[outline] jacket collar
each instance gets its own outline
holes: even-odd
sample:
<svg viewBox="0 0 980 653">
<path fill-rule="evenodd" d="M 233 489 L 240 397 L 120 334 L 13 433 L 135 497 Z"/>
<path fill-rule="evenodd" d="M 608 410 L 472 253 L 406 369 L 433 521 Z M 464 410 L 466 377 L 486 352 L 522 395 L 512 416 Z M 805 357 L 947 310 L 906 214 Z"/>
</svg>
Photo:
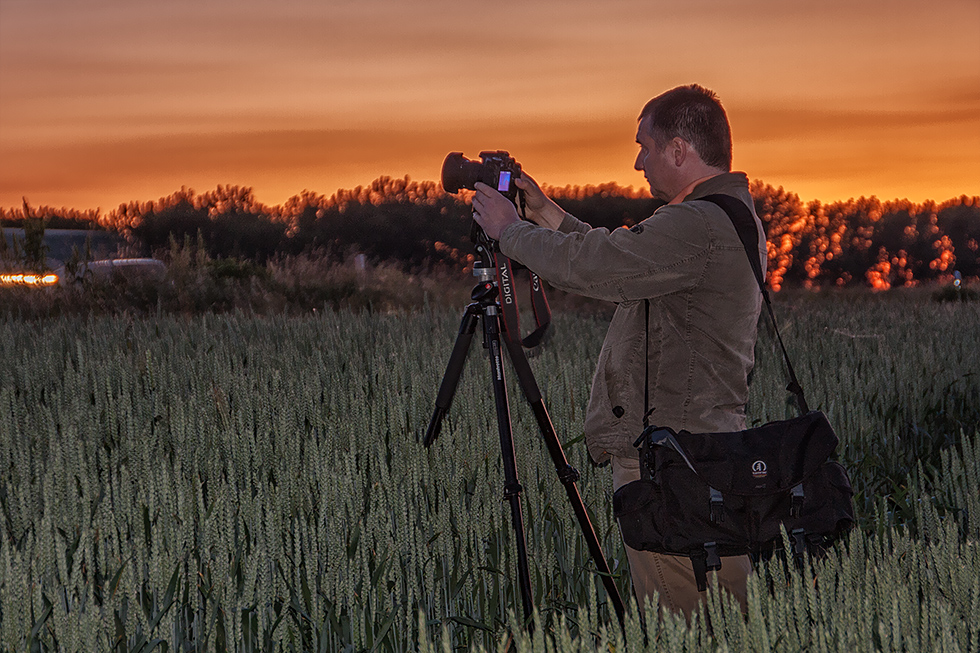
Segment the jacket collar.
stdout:
<svg viewBox="0 0 980 653">
<path fill-rule="evenodd" d="M 729 172 L 716 175 L 694 182 L 694 187 L 684 196 L 682 201 L 694 200 L 712 194 L 719 193 L 733 195 L 740 197 L 748 191 L 748 179 L 746 174 L 742 172 Z"/>
<path fill-rule="evenodd" d="M 694 190 L 697 186 L 710 179 L 719 175 L 710 175 L 693 181 L 678 193 L 668 204 L 677 204 L 683 202 Z"/>
</svg>

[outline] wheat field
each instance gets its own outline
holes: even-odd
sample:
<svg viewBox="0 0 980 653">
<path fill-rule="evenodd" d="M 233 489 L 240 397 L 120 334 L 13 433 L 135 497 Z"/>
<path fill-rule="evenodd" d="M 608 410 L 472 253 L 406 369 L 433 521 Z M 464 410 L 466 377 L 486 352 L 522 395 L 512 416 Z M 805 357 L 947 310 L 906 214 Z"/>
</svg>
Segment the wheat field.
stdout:
<svg viewBox="0 0 980 653">
<path fill-rule="evenodd" d="M 860 525 L 824 559 L 788 575 L 775 559 L 750 578 L 747 616 L 726 596 L 709 588 L 704 611 L 690 620 L 639 612 L 631 601 L 623 630 L 614 617 L 534 421 L 511 373 L 509 385 L 536 609 L 534 629 L 521 625 L 509 508 L 502 500 L 503 480 L 487 360 L 477 336 L 442 435 L 428 451 L 420 445 L 461 317 L 461 310 L 431 309 L 395 314 L 325 310 L 302 318 L 234 315 L 78 318 L 0 324 L 0 648 L 12 651 L 508 651 L 874 651 L 980 651 L 980 304 L 936 304 L 923 295 L 795 296 L 782 293 L 778 305 L 783 333 L 812 406 L 826 411 L 841 438 L 840 454 L 851 473 Z M 625 556 L 612 515 L 610 470 L 591 466 L 580 434 L 590 381 L 607 321 L 598 317 L 556 314 L 550 338 L 530 361 L 569 460 L 583 474 L 579 486 L 624 598 L 630 598 Z M 749 409 L 750 422 L 788 415 L 779 360 L 763 331 Z"/>
</svg>

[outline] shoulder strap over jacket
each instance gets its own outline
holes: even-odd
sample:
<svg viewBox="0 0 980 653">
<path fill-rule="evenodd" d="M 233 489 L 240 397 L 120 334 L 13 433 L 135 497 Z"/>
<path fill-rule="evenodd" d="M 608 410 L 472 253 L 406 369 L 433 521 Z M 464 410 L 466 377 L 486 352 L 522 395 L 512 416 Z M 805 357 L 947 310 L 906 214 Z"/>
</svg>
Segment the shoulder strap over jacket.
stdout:
<svg viewBox="0 0 980 653">
<path fill-rule="evenodd" d="M 759 235 L 754 216 L 746 205 L 736 197 L 722 194 L 714 194 L 697 199 L 711 202 L 718 206 L 727 214 L 734 226 L 748 258 L 766 305 L 771 322 L 786 365 L 788 381 L 786 390 L 794 396 L 800 414 L 805 416 L 809 411 L 803 389 L 798 380 L 778 329 L 770 297 L 764 282 L 764 275 L 758 253 L 758 239 Z M 649 370 L 647 365 L 645 376 L 643 424 L 645 428 L 649 425 L 649 417 L 652 412 L 649 406 Z M 645 318 L 647 357 L 649 344 L 649 299 L 645 299 L 646 320 Z"/>
<path fill-rule="evenodd" d="M 764 277 L 758 252 L 758 242 L 759 234 L 754 216 L 744 202 L 732 196 L 721 194 L 714 194 L 697 199 L 711 202 L 718 206 L 728 215 L 734 226 L 748 258 L 765 301 L 770 319 L 787 367 L 788 384 L 786 388 L 795 397 L 800 414 L 804 415 L 809 412 L 802 387 L 799 383 L 779 332 L 770 297 L 764 283 Z"/>
</svg>

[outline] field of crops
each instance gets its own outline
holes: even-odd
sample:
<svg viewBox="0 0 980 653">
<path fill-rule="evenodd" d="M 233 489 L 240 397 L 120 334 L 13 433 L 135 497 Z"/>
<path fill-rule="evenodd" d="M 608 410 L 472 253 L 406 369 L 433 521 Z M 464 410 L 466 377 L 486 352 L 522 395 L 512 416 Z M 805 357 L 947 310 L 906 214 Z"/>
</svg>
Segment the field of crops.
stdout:
<svg viewBox="0 0 980 653">
<path fill-rule="evenodd" d="M 727 597 L 709 589 L 706 610 L 691 621 L 647 613 L 644 627 L 631 604 L 624 631 L 619 629 L 530 412 L 511 378 L 511 400 L 537 615 L 535 630 L 521 629 L 509 509 L 502 500 L 503 482 L 488 366 L 477 338 L 443 433 L 429 451 L 419 446 L 458 327 L 460 311 L 438 309 L 395 315 L 327 311 L 306 317 L 261 318 L 242 316 L 68 319 L 0 325 L 0 649 L 39 651 L 503 651 L 513 643 L 519 651 L 872 651 L 980 651 L 980 303 L 937 304 L 924 295 L 786 296 L 778 304 L 784 332 L 812 406 L 825 410 L 842 439 L 841 454 L 851 473 L 861 525 L 823 561 L 789 576 L 773 561 L 750 579 L 747 616 Z M 590 381 L 606 322 L 596 317 L 557 315 L 550 339 L 530 361 L 570 461 L 583 473 L 579 486 L 625 598 L 630 596 L 624 553 L 611 512 L 611 472 L 590 465 L 580 434 Z M 788 415 L 778 359 L 763 333 L 748 413 L 759 422 Z"/>
</svg>

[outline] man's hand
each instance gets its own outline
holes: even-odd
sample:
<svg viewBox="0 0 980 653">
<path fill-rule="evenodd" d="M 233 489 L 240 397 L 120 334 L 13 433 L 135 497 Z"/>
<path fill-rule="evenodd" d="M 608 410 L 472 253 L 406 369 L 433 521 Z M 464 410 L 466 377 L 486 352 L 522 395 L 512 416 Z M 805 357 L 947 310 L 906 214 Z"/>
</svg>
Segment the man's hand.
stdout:
<svg viewBox="0 0 980 653">
<path fill-rule="evenodd" d="M 498 240 L 501 232 L 508 226 L 519 219 L 515 205 L 493 188 L 478 181 L 475 185 L 476 193 L 473 198 L 474 217 L 490 239 Z M 555 202 L 545 195 L 536 182 L 526 173 L 513 181 L 525 193 L 525 203 L 528 219 L 543 227 L 557 229 L 563 221 L 565 213 Z"/>
<path fill-rule="evenodd" d="M 564 219 L 565 213 L 554 201 L 545 195 L 533 178 L 523 172 L 521 177 L 515 180 L 515 184 L 524 192 L 528 219 L 541 226 L 553 229 L 558 229 Z"/>
<path fill-rule="evenodd" d="M 472 200 L 474 218 L 484 231 L 488 237 L 494 240 L 498 240 L 501 233 L 506 227 L 519 220 L 515 205 L 495 189 L 481 182 L 477 182 L 474 187 L 476 192 Z"/>
</svg>

